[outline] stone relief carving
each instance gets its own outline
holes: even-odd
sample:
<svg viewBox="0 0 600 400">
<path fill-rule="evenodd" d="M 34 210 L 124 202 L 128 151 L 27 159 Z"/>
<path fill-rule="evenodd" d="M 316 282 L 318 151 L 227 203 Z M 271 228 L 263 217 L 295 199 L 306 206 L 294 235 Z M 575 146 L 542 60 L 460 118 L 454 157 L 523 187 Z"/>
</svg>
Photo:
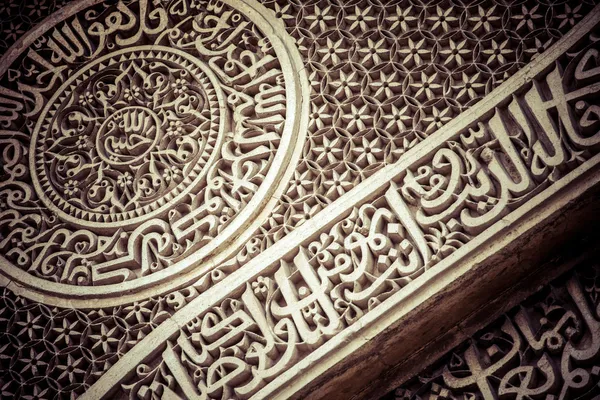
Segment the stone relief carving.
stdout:
<svg viewBox="0 0 600 400">
<path fill-rule="evenodd" d="M 57 91 L 56 100 L 46 111 L 55 118 L 40 117 L 39 131 L 34 131 L 31 146 L 36 165 L 32 172 L 33 185 L 42 189 L 49 208 L 54 209 L 61 219 L 93 229 L 99 226 L 108 229 L 116 227 L 129 228 L 149 219 L 176 198 L 198 185 L 217 159 L 214 149 L 222 146 L 223 126 L 228 117 L 219 113 L 225 108 L 223 94 L 216 90 L 216 77 L 203 71 L 203 64 L 194 65 L 171 49 L 148 46 L 112 53 L 75 72 L 70 78 L 65 89 Z M 185 235 L 185 229 L 175 228 L 180 241 Z M 215 201 L 214 208 L 223 208 L 224 201 Z M 212 202 L 210 197 L 204 203 Z"/>
<path fill-rule="evenodd" d="M 271 35 L 243 12 L 221 3 L 180 0 L 105 4 L 62 23 L 37 40 L 4 76 L 2 97 L 4 173 L 3 249 L 8 258 L 31 274 L 65 284 L 102 286 L 161 273 L 214 239 L 249 204 L 275 166 L 277 155 L 296 151 L 280 147 L 285 138 L 302 133 L 292 130 L 290 88 L 278 49 L 270 46 Z M 280 264 L 270 265 L 228 299 L 196 311 L 188 326 L 161 346 L 161 357 L 143 362 L 122 389 L 132 397 L 169 396 L 221 398 L 254 396 L 285 369 L 307 356 L 505 215 L 593 156 L 597 147 L 594 97 L 598 62 L 596 38 L 592 33 L 588 50 L 575 48 L 557 60 L 556 67 L 479 122 L 453 135 L 428 158 L 411 164 L 377 195 L 355 205 L 317 239 L 304 242 Z M 42 369 L 54 380 L 49 385 L 61 393 L 81 393 L 174 311 L 191 310 L 186 304 L 276 242 L 356 185 L 395 162 L 462 111 L 468 109 L 562 35 L 592 8 L 588 3 L 572 8 L 566 3 L 547 5 L 474 5 L 455 11 L 416 3 L 404 10 L 375 3 L 338 5 L 267 3 L 295 39 L 310 74 L 312 112 L 302 158 L 278 207 L 236 257 L 214 269 L 193 287 L 142 302 L 94 311 L 55 309 L 5 293 L 10 350 L 47 368 L 22 366 L 16 357 L 7 362 L 6 393 L 41 394 Z M 549 92 L 553 79 L 565 92 Z M 135 29 L 127 17 L 141 18 Z"/>
<path fill-rule="evenodd" d="M 423 237 L 410 232 L 402 221 L 406 214 L 394 212 L 403 203 L 396 191 L 391 190 L 375 202 L 354 209 L 350 215 L 316 240 L 300 248 L 291 261 L 281 261 L 275 270 L 246 284 L 244 291 L 239 298 L 228 298 L 190 321 L 175 340 L 170 341 L 156 364 L 137 366 L 137 379 L 123 386 L 132 398 L 147 398 L 167 392 L 176 397 L 179 391 L 183 398 L 249 398 L 271 380 L 360 318 L 421 274 L 428 266 L 434 247 Z"/>
<path fill-rule="evenodd" d="M 152 3 L 143 0 L 112 5 L 101 3 L 57 23 L 35 41 L 8 69 L 4 77 L 2 117 L 5 175 L 0 187 L 4 203 L 0 249 L 7 260 L 34 277 L 59 284 L 50 289 L 58 295 L 72 286 L 113 286 L 112 296 L 117 298 L 120 290 L 156 283 L 191 267 L 180 261 L 194 257 L 197 265 L 210 254 L 221 252 L 223 258 L 236 249 L 235 240 L 250 224 L 246 221 L 261 213 L 282 180 L 297 142 L 302 142 L 303 133 L 298 130 L 302 109 L 297 75 L 281 41 L 262 17 L 257 18 L 267 34 L 245 15 L 247 5 L 237 3 L 172 1 Z M 44 286 L 44 281 L 23 279 L 33 286 Z M 116 284 L 140 279 L 140 283 L 121 286 Z M 286 64 L 286 73 L 281 69 L 280 56 Z M 99 295 L 110 293 L 99 288 Z"/>
<path fill-rule="evenodd" d="M 592 398 L 598 395 L 598 375 L 600 371 L 596 365 L 599 355 L 598 338 L 600 323 L 600 315 L 598 311 L 598 265 L 593 261 L 578 267 L 565 278 L 558 280 L 506 314 L 452 351 L 441 360 L 385 397 L 385 399 L 406 399 L 443 398 L 447 399 L 502 398 L 521 399 L 534 397 L 555 398 Z"/>
<path fill-rule="evenodd" d="M 311 86 L 311 108 L 308 133 L 301 160 L 283 195 L 267 220 L 236 258 L 228 263 L 239 267 L 249 261 L 248 253 L 258 254 L 303 224 L 338 198 L 382 168 L 397 161 L 408 151 L 461 113 L 469 109 L 521 68 L 537 57 L 564 34 L 592 8 L 593 2 L 580 2 L 575 6 L 568 2 L 457 2 L 429 3 L 417 1 L 401 2 L 341 2 L 313 1 L 309 2 L 263 1 L 285 24 L 287 32 L 295 39 L 307 68 Z"/>
<path fill-rule="evenodd" d="M 305 161 L 301 162 L 280 204 L 257 235 L 249 241 L 237 256 L 222 267 L 223 272 L 242 265 L 255 254 L 264 249 L 378 169 L 394 161 L 409 148 L 478 100 L 524 64 L 546 48 L 590 8 L 585 2 L 573 9 L 567 4 L 524 4 L 510 6 L 497 4 L 475 5 L 449 4 L 447 9 L 414 3 L 399 12 L 398 6 L 373 4 L 329 5 L 280 4 L 267 2 L 297 42 L 311 72 L 313 112 L 309 126 L 310 139 L 305 146 Z M 80 189 L 77 180 L 64 177 L 52 185 L 51 193 L 40 197 L 52 211 L 58 211 L 64 205 L 78 215 L 68 220 L 77 224 L 81 216 L 97 220 L 119 218 L 137 222 L 163 202 L 172 203 L 172 194 L 191 187 L 178 182 L 182 164 L 168 169 L 164 160 L 150 163 L 154 170 L 138 177 L 126 171 L 119 177 L 96 177 L 96 187 L 89 191 Z M 53 262 L 69 264 L 69 268 L 46 265 L 41 275 L 63 270 L 51 279 L 65 282 L 92 283 L 91 275 L 96 275 L 95 284 L 116 282 L 163 269 L 185 257 L 188 237 L 167 232 L 148 232 L 140 228 L 130 243 L 147 237 L 148 251 L 116 260 L 74 258 Z M 184 2 L 160 2 L 156 21 L 183 20 L 182 13 L 193 13 L 200 5 Z M 80 198 L 63 199 L 63 197 L 91 193 L 98 198 L 85 200 L 96 208 L 109 207 L 96 202 L 103 196 L 113 210 L 130 207 L 118 217 L 107 216 L 76 207 L 71 203 L 85 201 Z M 180 33 L 180 26 L 154 40 L 190 51 L 195 39 Z M 210 218 L 204 209 L 200 218 L 205 218 L 204 227 L 212 227 L 213 232 L 198 242 L 207 242 L 223 225 Z M 237 210 L 207 194 L 215 209 L 225 218 Z M 66 57 L 57 40 L 51 39 L 47 44 L 57 62 Z M 120 248 L 128 246 L 121 233 L 99 239 Z M 106 28 L 94 23 L 89 33 L 103 42 Z M 330 54 L 327 39 L 341 35 L 346 38 Z M 85 39 L 78 40 L 77 27 L 66 26 L 80 46 L 72 51 L 84 51 Z M 123 99 L 139 103 L 134 88 L 123 88 Z M 157 195 L 159 186 L 176 186 L 175 190 L 164 197 Z M 29 256 L 13 249 L 13 257 L 27 266 Z M 404 42 L 408 48 L 433 43 L 432 51 L 417 49 L 406 52 Z M 375 33 L 382 36 L 374 53 L 369 46 Z M 73 153 L 67 173 L 74 173 L 73 165 L 83 162 Z M 307 20 L 290 17 L 290 10 L 301 11 Z M 83 239 L 88 247 L 98 249 L 93 237 Z M 118 265 L 138 263 L 135 273 Z M 166 132 L 182 132 L 170 120 Z M 374 6 L 378 13 L 380 21 L 368 14 Z M 240 199 L 226 195 L 239 207 Z M 112 15 L 119 19 L 129 14 L 125 12 Z M 30 236 L 15 242 L 22 243 L 33 240 Z M 85 146 L 85 134 L 76 149 Z M 97 252 L 114 251 L 102 246 Z M 129 46 L 135 42 L 128 40 L 121 43 Z M 137 171 L 148 170 L 149 165 L 144 165 Z M 90 105 L 82 97 L 80 105 Z M 36 167 L 31 177 L 37 181 Z M 125 198 L 136 198 L 135 205 Z M 476 36 L 484 32 L 484 39 Z M 506 47 L 513 42 L 520 45 Z"/>
<path fill-rule="evenodd" d="M 446 8 L 414 1 L 403 4 L 313 2 L 307 3 L 265 1 L 264 5 L 274 10 L 298 45 L 307 68 L 311 85 L 311 110 L 308 129 L 309 137 L 304 147 L 301 160 L 283 195 L 267 220 L 235 257 L 218 267 L 218 271 L 227 274 L 241 266 L 304 223 L 345 193 L 380 169 L 397 161 L 403 154 L 458 115 L 472 107 L 515 72 L 534 59 L 565 33 L 590 10 L 594 3 L 580 2 L 575 8 L 566 3 L 521 2 L 512 4 L 491 2 L 479 4 L 448 3 Z M 441 236 L 446 226 L 441 226 L 433 235 Z"/>
<path fill-rule="evenodd" d="M 217 301 L 200 296 L 174 315 L 179 325 L 169 331 L 162 355 L 150 357 L 135 370 L 136 378 L 125 380 L 121 388 L 132 398 L 147 398 L 164 395 L 191 398 L 266 398 L 271 393 L 273 381 L 286 381 L 279 374 L 312 355 L 333 338 L 351 330 L 352 325 L 379 306 L 420 275 L 468 245 L 470 241 L 512 211 L 526 204 L 528 199 L 559 181 L 595 154 L 599 138 L 595 116 L 599 69 L 597 31 L 597 26 L 573 40 L 574 45 L 556 52 L 538 65 L 540 73 L 526 85 L 502 92 L 470 121 L 460 121 L 465 128 L 445 131 L 445 138 L 435 148 L 419 146 L 420 155 L 406 169 L 402 162 L 380 173 L 383 178 L 374 183 L 384 195 L 374 199 L 367 194 L 315 241 L 314 230 L 304 229 L 307 238 L 294 250 L 282 252 L 281 261 L 274 260 L 260 272 L 247 271 L 247 275 L 256 277 L 245 284 L 237 280 L 237 288 Z M 122 360 L 120 376 L 124 378 L 131 369 L 125 364 Z M 599 13 L 594 13 L 587 22 L 597 24 Z M 212 304 L 199 313 L 196 304 Z M 109 392 L 97 385 L 97 394 Z"/>
</svg>

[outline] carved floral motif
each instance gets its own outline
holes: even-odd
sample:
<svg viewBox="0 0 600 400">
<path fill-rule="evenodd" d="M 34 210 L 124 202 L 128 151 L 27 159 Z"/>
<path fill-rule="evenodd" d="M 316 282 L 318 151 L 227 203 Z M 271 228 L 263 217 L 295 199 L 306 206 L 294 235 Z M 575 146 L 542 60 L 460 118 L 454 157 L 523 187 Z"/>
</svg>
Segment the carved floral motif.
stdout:
<svg viewBox="0 0 600 400">
<path fill-rule="evenodd" d="M 33 172 L 33 181 L 50 201 L 49 208 L 54 208 L 61 218 L 93 230 L 96 226 L 113 225 L 118 228 L 134 224 L 129 220 L 148 219 L 147 214 L 156 213 L 170 205 L 185 192 L 197 193 L 203 182 L 203 176 L 216 160 L 214 148 L 220 148 L 224 129 L 219 127 L 219 121 L 229 119 L 228 115 L 219 115 L 225 108 L 223 96 L 216 84 L 217 80 L 203 65 L 186 58 L 167 48 L 153 46 L 110 53 L 79 70 L 58 90 L 54 101 L 40 118 L 31 145 L 36 166 Z M 84 221 L 99 223 L 86 225 Z"/>
</svg>

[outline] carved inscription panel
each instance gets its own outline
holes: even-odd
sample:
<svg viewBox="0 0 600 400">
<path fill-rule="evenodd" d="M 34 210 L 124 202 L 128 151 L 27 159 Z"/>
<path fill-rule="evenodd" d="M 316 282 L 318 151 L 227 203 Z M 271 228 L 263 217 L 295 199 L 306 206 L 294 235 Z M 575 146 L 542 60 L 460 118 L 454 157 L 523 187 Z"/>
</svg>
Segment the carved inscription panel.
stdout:
<svg viewBox="0 0 600 400">
<path fill-rule="evenodd" d="M 40 35 L 28 35 L 28 46 L 6 58 L 0 91 L 0 119 L 4 174 L 0 183 L 2 205 L 0 252 L 7 275 L 28 286 L 42 287 L 50 293 L 118 297 L 120 291 L 156 284 L 196 268 L 190 279 L 196 279 L 210 270 L 215 255 L 224 260 L 243 244 L 243 233 L 255 225 L 256 216 L 273 206 L 271 199 L 283 182 L 297 145 L 302 143 L 304 131 L 298 126 L 304 112 L 301 105 L 302 75 L 296 67 L 299 57 L 282 27 L 276 30 L 266 21 L 272 12 L 256 3 L 200 1 L 134 1 L 79 4 L 79 12 L 71 6 Z M 92 290 L 78 286 L 98 286 Z"/>
<path fill-rule="evenodd" d="M 600 369 L 598 362 L 600 355 L 600 318 L 598 297 L 600 272 L 597 259 L 581 264 L 572 272 L 548 286 L 467 340 L 417 376 L 382 398 L 382 400 L 401 400 L 442 399 L 453 400 L 481 399 L 488 400 L 500 398 L 519 400 L 534 398 L 556 399 L 597 398 L 599 393 Z"/>
<path fill-rule="evenodd" d="M 373 314 L 398 311 L 399 296 L 432 270 L 447 270 L 458 264 L 457 259 L 469 263 L 483 248 L 477 242 L 502 232 L 503 219 L 515 218 L 515 212 L 535 212 L 544 206 L 530 204 L 536 196 L 551 193 L 597 163 L 600 140 L 598 100 L 600 65 L 598 33 L 600 14 L 595 12 L 587 21 L 590 30 L 581 32 L 570 46 L 560 48 L 535 68 L 540 71 L 522 86 L 514 85 L 480 108 L 481 114 L 465 116 L 462 121 L 439 133 L 444 139 L 435 146 L 415 148 L 418 156 L 397 163 L 362 185 L 361 198 L 345 208 L 338 207 L 340 221 L 321 228 L 318 236 L 305 227 L 298 231 L 305 235 L 294 249 L 281 249 L 279 258 L 271 258 L 261 272 L 247 270 L 248 282 L 226 280 L 237 284 L 217 300 L 199 297 L 191 301 L 174 315 L 179 323 L 164 336 L 161 354 L 147 352 L 146 360 L 134 369 L 127 365 L 128 354 L 121 361 L 122 390 L 103 388 L 103 378 L 90 390 L 109 396 L 116 393 L 141 400 L 165 393 L 175 398 L 268 398 L 283 394 L 296 377 L 283 371 L 302 371 L 304 380 L 319 362 L 332 363 L 347 341 L 359 342 L 372 333 L 366 322 Z M 475 378 L 459 378 L 466 388 L 477 384 Z M 503 329 L 509 337 L 517 338 L 509 325 Z M 515 357 L 517 350 L 511 349 L 505 357 Z"/>
<path fill-rule="evenodd" d="M 545 16 L 565 10 L 566 23 L 540 16 L 543 8 L 524 2 L 507 5 L 466 5 L 458 18 L 440 5 L 418 2 L 404 9 L 372 0 L 327 6 L 320 2 L 264 2 L 271 10 L 252 1 L 122 0 L 74 4 L 40 33 L 26 36 L 20 51 L 9 53 L 0 69 L 0 139 L 3 161 L 0 183 L 0 279 L 8 278 L 0 318 L 6 325 L 0 357 L 3 375 L 0 388 L 11 395 L 60 395 L 114 398 L 271 398 L 296 378 L 284 373 L 297 367 L 309 380 L 321 356 L 336 358 L 335 343 L 352 342 L 354 333 L 429 275 L 478 250 L 478 240 L 515 211 L 529 210 L 531 199 L 565 185 L 596 161 L 600 143 L 598 98 L 600 70 L 598 15 L 556 47 L 551 44 L 590 10 L 591 2 L 577 8 L 554 2 Z M 87 310 L 54 308 L 27 300 L 32 294 L 106 300 L 86 303 Z M 534 56 L 523 49 L 549 32 L 554 34 L 535 47 L 536 54 L 552 49 L 518 72 Z M 511 53 L 507 37 L 510 25 L 524 37 Z M 470 46 L 475 59 L 466 69 L 461 66 Z M 500 84 L 505 85 L 486 102 L 474 104 Z M 556 30 L 535 28 L 543 21 L 559 26 Z M 138 303 L 123 298 L 139 289 Z M 483 32 L 493 31 L 478 42 L 474 37 Z M 180 278 L 172 291 L 165 286 Z M 395 34 L 380 32 L 379 24 Z M 298 24 L 289 15 L 297 10 Z"/>
</svg>

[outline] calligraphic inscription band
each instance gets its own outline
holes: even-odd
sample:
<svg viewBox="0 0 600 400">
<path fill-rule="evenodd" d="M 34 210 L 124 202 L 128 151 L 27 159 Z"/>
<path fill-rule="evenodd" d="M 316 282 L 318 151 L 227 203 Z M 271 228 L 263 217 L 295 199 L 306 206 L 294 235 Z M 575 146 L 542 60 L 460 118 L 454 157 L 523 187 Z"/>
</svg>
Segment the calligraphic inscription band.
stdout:
<svg viewBox="0 0 600 400">
<path fill-rule="evenodd" d="M 574 30 L 528 68 L 516 74 L 490 95 L 489 100 L 476 106 L 407 153 L 403 159 L 377 173 L 331 205 L 330 211 L 288 236 L 217 285 L 189 302 L 171 317 L 171 324 L 150 334 L 92 387 L 89 396 L 107 396 L 111 393 L 102 382 L 120 380 L 122 390 L 131 397 L 141 399 L 164 393 L 177 398 L 269 398 L 290 395 L 297 389 L 293 371 L 300 369 L 306 376 L 315 377 L 321 360 L 338 356 L 336 351 L 353 343 L 353 336 L 375 323 L 377 317 L 402 300 L 403 293 L 427 282 L 423 278 L 448 272 L 509 221 L 516 221 L 527 211 L 543 213 L 542 201 L 549 201 L 568 188 L 578 176 L 597 168 L 600 137 L 598 94 L 600 90 L 600 58 L 598 36 L 600 8 L 596 8 Z M 144 342 L 163 341 L 159 350 L 151 353 L 144 349 Z M 597 174 L 586 185 L 599 183 Z M 218 286 L 230 288 L 227 293 Z"/>
</svg>

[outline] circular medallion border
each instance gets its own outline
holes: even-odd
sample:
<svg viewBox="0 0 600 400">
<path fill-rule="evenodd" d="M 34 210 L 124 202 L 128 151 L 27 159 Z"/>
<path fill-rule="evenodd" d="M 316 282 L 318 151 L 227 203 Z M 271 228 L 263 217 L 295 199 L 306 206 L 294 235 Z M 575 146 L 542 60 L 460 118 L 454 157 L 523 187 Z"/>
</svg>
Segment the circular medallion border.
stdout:
<svg viewBox="0 0 600 400">
<path fill-rule="evenodd" d="M 166 269 L 129 281 L 101 286 L 77 286 L 53 282 L 34 276 L 19 268 L 0 255 L 0 284 L 7 287 L 18 295 L 53 306 L 92 309 L 122 305 L 173 291 L 188 286 L 220 264 L 232 257 L 251 238 L 255 231 L 266 219 L 282 194 L 296 167 L 307 132 L 309 109 L 309 83 L 300 54 L 293 39 L 287 34 L 283 23 L 270 16 L 273 12 L 254 0 L 222 0 L 222 2 L 244 14 L 269 40 L 280 64 L 285 83 L 286 114 L 282 135 L 270 168 L 262 183 L 252 198 L 231 223 L 206 245 Z M 0 59 L 0 75 L 6 73 L 14 61 L 41 35 L 45 34 L 57 24 L 95 4 L 101 3 L 101 0 L 82 0 L 70 4 L 49 17 L 17 41 Z M 161 207 L 132 215 L 119 221 L 110 221 L 98 216 L 92 216 L 89 222 L 84 223 L 60 206 L 65 204 L 59 200 L 41 197 L 44 204 L 61 217 L 75 225 L 87 227 L 91 224 L 100 230 L 105 229 L 109 231 L 124 224 L 135 225 L 163 212 Z M 33 178 L 39 194 L 42 183 L 39 166 L 30 158 L 30 167 L 38 174 Z M 43 127 L 44 121 L 40 117 L 34 131 L 37 138 Z M 179 189 L 179 194 L 188 193 L 195 185 L 189 183 Z M 207 68 L 196 63 L 196 67 L 201 68 L 214 83 Z M 41 116 L 51 108 L 54 100 L 50 100 Z M 62 85 L 66 87 L 75 78 L 71 77 Z M 139 45 L 136 50 L 150 51 Z M 206 164 L 214 162 L 214 153 Z M 199 177 L 207 168 L 198 170 Z M 219 132 L 223 129 L 220 123 Z"/>
<path fill-rule="evenodd" d="M 189 172 L 184 180 L 166 193 L 144 206 L 123 213 L 93 212 L 76 207 L 66 200 L 55 190 L 48 196 L 46 188 L 56 188 L 49 178 L 48 164 L 49 150 L 44 142 L 65 101 L 65 93 L 72 93 L 76 91 L 78 82 L 86 82 L 104 69 L 126 61 L 150 58 L 173 62 L 174 59 L 197 80 L 205 81 L 205 86 L 210 83 L 207 95 L 211 101 L 211 111 L 215 111 L 218 122 L 206 141 L 210 149 L 218 149 L 223 141 L 225 121 L 230 116 L 218 114 L 220 110 L 225 110 L 225 102 L 216 77 L 203 63 L 185 53 L 174 51 L 167 47 L 152 45 L 120 50 L 106 55 L 94 61 L 75 73 L 57 90 L 43 111 L 34 130 L 30 147 L 30 169 L 35 189 L 43 203 L 61 219 L 81 228 L 89 228 L 104 231 L 133 227 L 156 216 L 164 213 L 177 204 L 197 186 L 206 174 L 207 168 L 215 162 L 219 154 L 215 151 L 208 155 L 200 157 L 198 162 Z M 129 111 L 132 126 L 144 112 L 156 126 L 161 123 L 152 109 L 136 106 L 131 106 L 120 109 L 108 116 L 96 134 L 95 144 L 100 158 L 108 164 L 119 166 L 137 161 L 147 156 L 156 145 L 159 138 L 159 131 L 145 152 L 126 162 L 109 159 L 120 155 L 106 150 L 108 140 L 102 140 L 101 133 L 114 119 Z"/>
</svg>

